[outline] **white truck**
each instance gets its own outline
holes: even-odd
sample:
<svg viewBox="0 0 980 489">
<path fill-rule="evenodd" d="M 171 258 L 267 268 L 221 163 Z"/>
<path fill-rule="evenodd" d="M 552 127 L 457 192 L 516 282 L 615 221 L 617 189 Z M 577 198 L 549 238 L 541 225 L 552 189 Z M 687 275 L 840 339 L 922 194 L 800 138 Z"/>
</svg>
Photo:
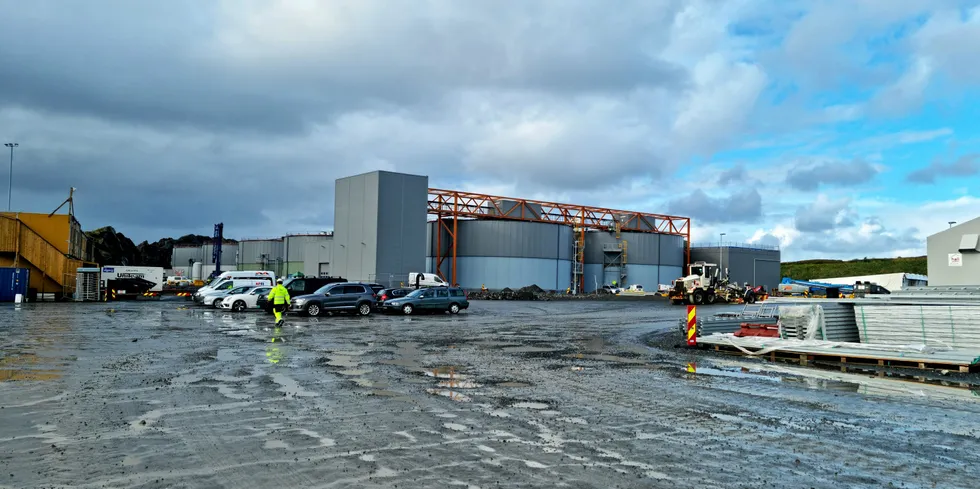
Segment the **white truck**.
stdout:
<svg viewBox="0 0 980 489">
<path fill-rule="evenodd" d="M 435 273 L 413 273 L 409 273 L 409 281 L 408 286 L 417 288 L 432 287 L 448 287 L 450 284 L 445 281 Z"/>
<path fill-rule="evenodd" d="M 688 274 L 674 281 L 673 286 L 669 293 L 669 298 L 673 304 L 677 305 L 686 303 L 695 305 L 708 304 L 713 304 L 717 302 L 755 302 L 755 297 L 748 287 L 730 283 L 726 269 L 723 277 L 717 264 L 704 262 L 695 262 L 688 265 Z"/>
<path fill-rule="evenodd" d="M 164 283 L 164 267 L 158 267 L 117 266 L 103 266 L 101 272 L 101 279 L 103 282 L 111 280 L 132 279 L 142 279 L 155 284 L 146 291 L 150 292 L 162 292 Z"/>
</svg>

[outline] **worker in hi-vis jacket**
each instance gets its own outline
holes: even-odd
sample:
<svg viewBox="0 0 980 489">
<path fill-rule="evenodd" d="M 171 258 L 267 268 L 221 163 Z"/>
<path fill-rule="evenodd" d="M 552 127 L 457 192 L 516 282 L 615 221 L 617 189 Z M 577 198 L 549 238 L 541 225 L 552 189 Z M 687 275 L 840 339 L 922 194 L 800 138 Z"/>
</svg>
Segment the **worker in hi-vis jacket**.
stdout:
<svg viewBox="0 0 980 489">
<path fill-rule="evenodd" d="M 273 310 L 276 320 L 276 326 L 280 326 L 284 323 L 283 316 L 287 308 L 290 301 L 290 297 L 288 291 L 283 285 L 283 279 L 278 277 L 276 286 L 271 290 L 268 296 L 268 300 L 273 304 Z"/>
</svg>

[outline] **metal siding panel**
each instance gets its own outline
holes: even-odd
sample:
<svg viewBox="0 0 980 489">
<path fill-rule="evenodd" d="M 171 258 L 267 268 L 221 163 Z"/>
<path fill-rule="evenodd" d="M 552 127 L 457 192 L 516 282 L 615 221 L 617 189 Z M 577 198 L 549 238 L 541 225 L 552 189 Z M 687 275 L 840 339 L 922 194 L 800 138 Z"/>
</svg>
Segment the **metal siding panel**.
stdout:
<svg viewBox="0 0 980 489">
<path fill-rule="evenodd" d="M 196 246 L 192 247 L 177 247 L 173 248 L 172 257 L 172 267 L 186 267 L 192 264 L 190 260 L 203 263 L 203 250 L 201 246 Z"/>
<path fill-rule="evenodd" d="M 484 285 L 489 289 L 498 290 L 504 288 L 516 289 L 530 285 L 536 285 L 547 290 L 563 290 L 568 287 L 568 279 L 564 278 L 567 274 L 570 278 L 571 268 L 571 263 L 567 261 L 533 258 L 477 257 L 462 257 L 457 260 L 459 266 L 458 281 L 462 287 L 470 289 L 478 289 Z"/>
<path fill-rule="evenodd" d="M 627 242 L 627 264 L 650 265 L 660 265 L 660 242 L 663 235 L 659 234 L 645 233 L 621 233 L 622 240 Z"/>
<path fill-rule="evenodd" d="M 498 257 L 558 259 L 561 255 L 570 256 L 571 250 L 563 252 L 561 246 L 563 232 L 569 236 L 571 232 L 567 226 L 543 223 L 536 223 L 509 221 L 470 220 L 459 222 L 458 227 L 459 242 L 457 246 L 457 256 Z"/>
<path fill-rule="evenodd" d="M 658 265 L 627 264 L 627 278 L 624 286 L 635 285 L 642 285 L 645 291 L 653 292 L 657 292 L 657 285 L 661 283 L 660 268 Z M 677 277 L 671 277 L 671 281 Z"/>
<path fill-rule="evenodd" d="M 597 289 L 596 285 L 597 281 L 600 288 L 603 284 L 603 273 L 601 264 L 590 264 L 586 263 L 583 270 L 585 284 L 584 289 L 585 292 L 593 292 Z"/>
<path fill-rule="evenodd" d="M 670 285 L 672 281 L 682 277 L 684 273 L 683 267 L 679 266 L 669 266 L 661 265 L 659 273 L 660 279 L 659 279 L 661 284 Z"/>
<path fill-rule="evenodd" d="M 980 285 L 980 253 L 962 252 L 962 266 L 952 268 L 948 264 L 948 253 L 959 253 L 958 249 L 961 236 L 967 234 L 980 233 L 980 217 L 927 237 L 927 270 L 929 286 Z"/>
<path fill-rule="evenodd" d="M 661 235 L 659 246 L 659 265 L 664 266 L 684 267 L 684 248 L 685 238 L 681 236 L 669 235 Z"/>
<path fill-rule="evenodd" d="M 428 177 L 424 176 L 387 172 L 380 172 L 379 209 L 383 210 L 378 214 L 377 257 L 378 261 L 376 273 L 391 273 L 399 275 L 422 271 L 425 265 L 426 247 L 426 230 L 428 187 Z"/>
</svg>

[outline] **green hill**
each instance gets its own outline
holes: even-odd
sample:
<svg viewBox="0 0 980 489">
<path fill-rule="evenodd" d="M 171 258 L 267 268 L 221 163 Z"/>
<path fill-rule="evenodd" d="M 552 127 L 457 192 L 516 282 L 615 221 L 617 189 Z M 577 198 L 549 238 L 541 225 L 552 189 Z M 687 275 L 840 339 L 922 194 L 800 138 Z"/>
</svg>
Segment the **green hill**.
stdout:
<svg viewBox="0 0 980 489">
<path fill-rule="evenodd" d="M 837 260 L 807 260 L 795 262 L 785 262 L 781 264 L 782 277 L 789 277 L 799 280 L 808 280 L 818 278 L 826 278 L 868 275 L 903 272 L 927 275 L 927 263 L 926 256 L 919 257 L 897 258 L 868 258 L 845 261 Z"/>
</svg>

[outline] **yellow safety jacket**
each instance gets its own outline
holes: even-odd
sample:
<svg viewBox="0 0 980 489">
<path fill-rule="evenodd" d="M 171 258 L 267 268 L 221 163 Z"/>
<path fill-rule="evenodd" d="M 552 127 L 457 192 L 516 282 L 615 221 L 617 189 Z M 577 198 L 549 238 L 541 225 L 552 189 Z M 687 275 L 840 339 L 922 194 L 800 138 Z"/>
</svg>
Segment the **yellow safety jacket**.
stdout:
<svg viewBox="0 0 980 489">
<path fill-rule="evenodd" d="M 290 302 L 290 298 L 289 294 L 287 290 L 283 285 L 279 284 L 274 287 L 270 292 L 267 299 L 275 305 L 283 304 L 287 304 Z"/>
</svg>

